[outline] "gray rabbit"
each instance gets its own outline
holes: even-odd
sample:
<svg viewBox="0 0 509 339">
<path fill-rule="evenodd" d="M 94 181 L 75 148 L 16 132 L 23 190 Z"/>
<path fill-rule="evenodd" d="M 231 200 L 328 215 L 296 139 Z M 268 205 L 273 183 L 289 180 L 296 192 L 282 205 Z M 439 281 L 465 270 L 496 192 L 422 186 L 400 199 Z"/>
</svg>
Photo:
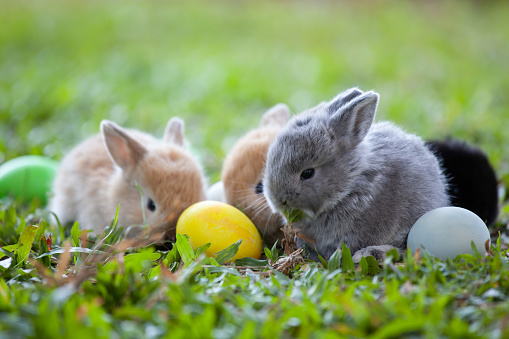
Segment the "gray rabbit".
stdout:
<svg viewBox="0 0 509 339">
<path fill-rule="evenodd" d="M 419 137 L 406 133 L 389 122 L 373 123 L 377 106 L 379 95 L 373 91 L 363 92 L 354 87 L 340 94 L 332 100 L 293 117 L 279 133 L 269 149 L 264 177 L 264 192 L 271 209 L 282 212 L 301 211 L 304 217 L 292 226 L 315 241 L 314 245 L 308 244 L 313 258 L 318 258 L 312 249 L 328 259 L 343 241 L 354 254 L 354 261 L 359 262 L 362 257 L 372 255 L 379 259 L 392 248 L 404 249 L 410 228 L 419 217 L 432 209 L 448 205 L 447 184 L 436 157 L 432 154 Z M 298 246 L 304 246 L 304 242 L 298 238 Z"/>
</svg>

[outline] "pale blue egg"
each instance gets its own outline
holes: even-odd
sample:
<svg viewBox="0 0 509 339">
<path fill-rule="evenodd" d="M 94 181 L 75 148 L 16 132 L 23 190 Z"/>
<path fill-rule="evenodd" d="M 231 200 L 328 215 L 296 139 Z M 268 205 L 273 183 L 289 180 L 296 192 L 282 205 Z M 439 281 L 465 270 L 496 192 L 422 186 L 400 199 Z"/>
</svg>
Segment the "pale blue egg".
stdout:
<svg viewBox="0 0 509 339">
<path fill-rule="evenodd" d="M 449 258 L 454 259 L 457 255 L 464 254 L 473 254 L 471 243 L 473 241 L 479 253 L 484 255 L 486 251 L 485 245 L 486 241 L 490 241 L 490 234 L 484 222 L 474 213 L 466 209 L 457 207 L 441 207 L 433 210 L 425 214 L 417 220 L 411 229 L 408 236 L 407 245 L 414 254 L 418 247 L 422 250 L 427 250 L 430 254 L 443 260 Z"/>
</svg>

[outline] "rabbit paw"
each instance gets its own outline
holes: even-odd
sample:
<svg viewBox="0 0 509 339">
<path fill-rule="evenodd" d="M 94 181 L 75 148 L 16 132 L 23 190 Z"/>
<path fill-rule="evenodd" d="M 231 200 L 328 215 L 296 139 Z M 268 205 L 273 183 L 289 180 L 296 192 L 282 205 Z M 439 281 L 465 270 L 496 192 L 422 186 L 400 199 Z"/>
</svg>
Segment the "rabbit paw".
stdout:
<svg viewBox="0 0 509 339">
<path fill-rule="evenodd" d="M 355 263 L 359 263 L 362 258 L 362 257 L 373 256 L 378 261 L 382 260 L 387 252 L 395 248 L 397 248 L 391 245 L 380 245 L 376 246 L 370 246 L 363 248 L 359 250 L 354 254 L 352 258 L 354 262 Z"/>
</svg>

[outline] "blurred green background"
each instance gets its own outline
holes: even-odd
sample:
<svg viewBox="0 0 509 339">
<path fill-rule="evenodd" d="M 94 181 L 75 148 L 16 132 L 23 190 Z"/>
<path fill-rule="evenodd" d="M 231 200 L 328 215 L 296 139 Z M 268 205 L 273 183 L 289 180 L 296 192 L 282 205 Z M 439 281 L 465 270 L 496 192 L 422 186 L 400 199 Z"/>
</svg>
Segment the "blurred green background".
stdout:
<svg viewBox="0 0 509 339">
<path fill-rule="evenodd" d="M 294 114 L 329 98 L 346 88 L 357 86 L 364 90 L 374 89 L 382 95 L 377 120 L 392 119 L 406 130 L 428 138 L 439 138 L 451 135 L 480 146 L 487 152 L 499 176 L 507 179 L 509 170 L 509 1 L 213 1 L 168 2 L 162 1 L 0 1 L 0 163 L 22 154 L 43 154 L 58 160 L 73 146 L 87 136 L 98 132 L 101 119 L 111 119 L 124 126 L 138 128 L 161 136 L 169 117 L 180 116 L 185 120 L 187 138 L 200 157 L 211 180 L 218 180 L 223 158 L 240 136 L 257 125 L 264 110 L 280 102 L 287 103 Z"/>
</svg>

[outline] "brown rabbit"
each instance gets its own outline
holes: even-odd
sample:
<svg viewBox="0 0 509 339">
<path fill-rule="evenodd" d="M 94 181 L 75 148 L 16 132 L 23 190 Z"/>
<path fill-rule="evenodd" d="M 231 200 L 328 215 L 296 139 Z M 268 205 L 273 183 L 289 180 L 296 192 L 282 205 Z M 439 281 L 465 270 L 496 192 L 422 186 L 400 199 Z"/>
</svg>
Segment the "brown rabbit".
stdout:
<svg viewBox="0 0 509 339">
<path fill-rule="evenodd" d="M 272 142 L 278 132 L 290 118 L 290 112 L 287 106 L 283 104 L 277 104 L 263 115 L 260 127 L 249 132 L 238 141 L 226 158 L 223 165 L 222 178 L 226 202 L 241 209 L 254 223 L 268 244 L 273 244 L 284 236 L 280 229 L 283 225 L 283 220 L 281 215 L 272 212 L 267 203 L 263 194 L 263 185 L 262 180 L 268 147 Z"/>
<path fill-rule="evenodd" d="M 82 229 L 90 229 L 100 233 L 113 220 L 117 206 L 120 204 L 118 223 L 125 226 L 147 224 L 155 228 L 157 232 L 165 233 L 165 238 L 173 238 L 175 234 L 176 222 L 183 210 L 190 205 L 204 199 L 204 178 L 201 167 L 185 148 L 183 133 L 184 122 L 178 118 L 172 118 L 167 124 L 162 142 L 150 135 L 136 130 L 125 130 L 111 121 L 103 120 L 100 126 L 101 133 L 86 140 L 76 147 L 63 159 L 53 185 L 53 197 L 48 208 L 57 215 L 62 223 L 78 221 Z M 141 190 L 141 195 L 136 186 Z"/>
</svg>

